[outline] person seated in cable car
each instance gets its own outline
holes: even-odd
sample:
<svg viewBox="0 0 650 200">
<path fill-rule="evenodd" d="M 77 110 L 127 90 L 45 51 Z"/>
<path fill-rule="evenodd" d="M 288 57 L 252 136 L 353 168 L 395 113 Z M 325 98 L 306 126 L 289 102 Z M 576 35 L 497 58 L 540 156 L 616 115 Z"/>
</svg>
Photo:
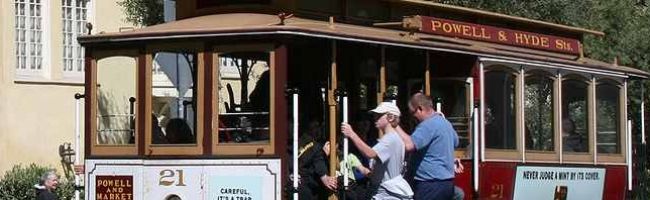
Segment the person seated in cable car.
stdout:
<svg viewBox="0 0 650 200">
<path fill-rule="evenodd" d="M 159 124 L 158 116 L 157 118 L 153 112 L 152 115 L 152 144 L 168 144 L 169 142 L 163 132 Z M 133 134 L 130 139 L 129 144 L 134 144 L 135 142 L 135 134 Z M 135 130 L 135 117 L 131 124 L 131 130 Z"/>
<path fill-rule="evenodd" d="M 337 189 L 337 179 L 328 175 L 328 167 L 327 158 L 329 154 L 329 143 L 325 142 L 322 136 L 321 126 L 319 122 L 315 121 L 311 121 L 305 130 L 300 132 L 302 134 L 299 136 L 298 161 L 299 185 L 298 189 L 299 199 L 303 200 L 316 199 L 326 199 L 329 194 Z M 293 167 L 293 164 L 288 165 Z"/>
<path fill-rule="evenodd" d="M 340 162 L 337 168 L 338 181 L 339 187 L 343 188 L 344 184 L 344 180 L 343 169 L 346 165 L 348 166 L 347 170 L 349 183 L 347 190 L 337 190 L 345 194 L 340 194 L 338 195 L 344 198 L 340 199 L 353 200 L 363 200 L 368 199 L 368 187 L 369 183 L 368 178 L 371 172 L 368 168 L 364 166 L 363 161 L 356 155 L 360 153 L 353 145 L 349 150 L 347 158 L 348 162 L 346 163 L 343 157 L 343 153 L 342 145 L 337 145 L 338 149 L 337 154 Z M 329 149 L 329 143 L 326 143 L 326 148 Z M 338 144 L 343 144 L 343 142 L 339 140 Z"/>
<path fill-rule="evenodd" d="M 173 118 L 168 121 L 165 127 L 166 137 L 170 144 L 191 144 L 195 143 L 195 139 L 191 129 L 184 119 L 178 118 Z"/>
<path fill-rule="evenodd" d="M 570 152 L 587 152 L 588 150 L 586 143 L 587 143 L 582 136 L 575 131 L 575 124 L 572 119 L 567 118 L 563 120 L 562 124 L 562 128 L 563 132 L 562 131 L 563 143 L 563 151 Z"/>
</svg>

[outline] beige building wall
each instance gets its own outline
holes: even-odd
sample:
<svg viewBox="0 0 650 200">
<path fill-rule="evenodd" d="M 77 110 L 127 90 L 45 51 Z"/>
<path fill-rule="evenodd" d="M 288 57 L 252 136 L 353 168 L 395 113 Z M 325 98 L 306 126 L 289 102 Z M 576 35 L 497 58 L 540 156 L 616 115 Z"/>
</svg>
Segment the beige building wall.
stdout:
<svg viewBox="0 0 650 200">
<path fill-rule="evenodd" d="M 43 35 L 43 40 L 46 44 L 44 50 L 43 73 L 35 76 L 17 76 L 15 66 L 15 33 L 14 0 L 0 0 L 0 138 L 0 174 L 18 164 L 25 164 L 34 163 L 54 167 L 62 174 L 62 165 L 59 153 L 59 145 L 70 142 L 74 147 L 75 113 L 74 93 L 83 93 L 83 76 L 71 76 L 63 73 L 63 57 L 62 9 L 60 0 L 42 0 L 45 4 L 43 14 L 43 30 L 47 30 L 47 35 Z M 116 32 L 121 27 L 133 26 L 125 23 L 121 8 L 116 2 L 120 0 L 90 0 L 88 20 L 94 25 L 93 34 L 103 31 L 110 32 Z M 83 118 L 83 104 L 79 115 Z M 83 154 L 83 137 L 82 135 L 81 151 Z"/>
</svg>

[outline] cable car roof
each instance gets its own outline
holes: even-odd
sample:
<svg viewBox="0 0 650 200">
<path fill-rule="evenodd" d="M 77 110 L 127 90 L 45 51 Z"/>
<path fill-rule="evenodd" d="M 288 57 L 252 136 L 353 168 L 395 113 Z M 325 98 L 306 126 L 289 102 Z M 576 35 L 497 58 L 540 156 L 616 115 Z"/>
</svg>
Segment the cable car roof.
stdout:
<svg viewBox="0 0 650 200">
<path fill-rule="evenodd" d="M 578 56 L 524 48 L 458 38 L 397 30 L 306 19 L 294 17 L 287 19 L 282 24 L 280 18 L 275 15 L 248 13 L 228 13 L 202 16 L 180 20 L 133 30 L 113 33 L 103 33 L 79 37 L 79 42 L 83 45 L 88 45 L 118 42 L 132 42 L 154 40 L 170 40 L 188 38 L 199 38 L 262 35 L 292 35 L 335 39 L 394 46 L 460 53 L 479 56 L 512 59 L 518 59 L 543 63 L 558 64 L 566 68 L 576 68 L 582 70 L 591 70 L 622 73 L 621 75 L 643 78 L 650 78 L 650 73 L 637 69 L 604 62 Z"/>
</svg>

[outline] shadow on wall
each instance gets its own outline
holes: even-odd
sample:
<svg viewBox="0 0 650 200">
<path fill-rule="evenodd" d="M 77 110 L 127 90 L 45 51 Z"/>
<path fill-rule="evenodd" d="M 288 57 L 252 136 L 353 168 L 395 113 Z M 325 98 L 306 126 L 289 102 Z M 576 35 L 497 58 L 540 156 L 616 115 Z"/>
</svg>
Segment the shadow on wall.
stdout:
<svg viewBox="0 0 650 200">
<path fill-rule="evenodd" d="M 127 144 L 131 137 L 131 133 L 129 113 L 129 106 L 128 104 L 122 108 L 118 104 L 117 98 L 112 94 L 99 89 L 98 94 L 98 116 L 99 118 L 97 126 L 98 130 L 98 144 Z M 126 100 L 123 102 L 128 102 L 129 97 L 120 97 Z"/>
</svg>

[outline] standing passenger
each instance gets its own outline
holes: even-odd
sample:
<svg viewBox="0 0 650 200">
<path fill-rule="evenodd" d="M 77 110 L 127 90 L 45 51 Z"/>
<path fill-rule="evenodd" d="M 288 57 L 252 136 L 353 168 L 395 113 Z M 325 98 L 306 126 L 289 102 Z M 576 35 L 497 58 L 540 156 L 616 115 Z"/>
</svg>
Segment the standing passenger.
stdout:
<svg viewBox="0 0 650 200">
<path fill-rule="evenodd" d="M 412 199 L 413 192 L 408 184 L 402 176 L 405 150 L 404 143 L 400 137 L 396 132 L 395 127 L 398 127 L 400 112 L 395 104 L 387 102 L 383 102 L 376 108 L 371 111 L 376 114 L 375 123 L 376 128 L 383 130 L 385 134 L 379 139 L 377 144 L 371 148 L 356 134 L 350 125 L 346 123 L 342 123 L 341 130 L 353 143 L 363 155 L 371 160 L 371 180 L 370 193 L 373 194 L 371 199 Z"/>
<path fill-rule="evenodd" d="M 398 126 L 397 131 L 405 143 L 406 151 L 412 151 L 417 150 L 414 156 L 415 161 L 413 166 L 415 170 L 415 198 L 423 200 L 448 200 L 453 198 L 454 192 L 454 149 L 458 144 L 458 137 L 450 122 L 439 113 L 434 110 L 432 100 L 428 97 L 421 93 L 415 93 L 409 102 L 409 110 L 414 117 L 420 122 L 410 137 Z"/>
</svg>

